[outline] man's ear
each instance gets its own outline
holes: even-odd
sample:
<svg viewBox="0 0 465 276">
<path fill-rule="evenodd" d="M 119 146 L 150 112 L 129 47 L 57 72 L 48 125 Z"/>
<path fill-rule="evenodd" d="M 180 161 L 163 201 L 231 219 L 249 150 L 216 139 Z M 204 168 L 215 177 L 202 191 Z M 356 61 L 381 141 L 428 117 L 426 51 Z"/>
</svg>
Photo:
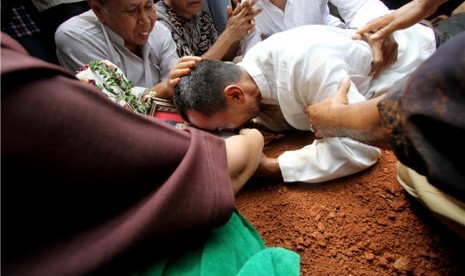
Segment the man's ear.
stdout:
<svg viewBox="0 0 465 276">
<path fill-rule="evenodd" d="M 246 101 L 245 100 L 245 93 L 241 87 L 237 85 L 233 84 L 228 86 L 224 89 L 224 94 L 226 103 L 231 104 L 241 104 Z"/>
<path fill-rule="evenodd" d="M 94 12 L 98 18 L 102 23 L 105 23 L 105 18 L 103 14 L 103 8 L 101 2 L 98 0 L 87 0 L 88 3 L 90 7 Z"/>
</svg>

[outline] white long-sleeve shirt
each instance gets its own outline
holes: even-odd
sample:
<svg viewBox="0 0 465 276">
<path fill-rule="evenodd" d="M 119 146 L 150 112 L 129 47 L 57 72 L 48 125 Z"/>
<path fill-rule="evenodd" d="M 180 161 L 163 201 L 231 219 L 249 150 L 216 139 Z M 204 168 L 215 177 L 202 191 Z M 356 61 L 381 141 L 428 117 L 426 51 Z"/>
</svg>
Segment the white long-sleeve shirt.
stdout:
<svg viewBox="0 0 465 276">
<path fill-rule="evenodd" d="M 306 131 L 310 130 L 307 114 L 303 110 L 305 106 L 319 102 L 336 92 L 340 82 L 345 77 L 350 77 L 352 84 L 348 93 L 349 103 L 363 101 L 367 97 L 386 92 L 394 88 L 396 83 L 401 82 L 435 51 L 435 42 L 433 30 L 418 24 L 408 29 L 396 32 L 394 36 L 399 45 L 398 61 L 374 80 L 368 74 L 371 68 L 372 51 L 369 45 L 363 41 L 354 41 L 351 37 L 354 31 L 321 25 L 306 25 L 276 34 L 259 43 L 247 53 L 239 64 L 249 73 L 259 87 L 262 98 L 262 103 L 275 108 L 268 108 L 259 115 L 256 121 L 276 131 L 282 131 L 293 128 Z M 330 180 L 358 172 L 375 164 L 380 154 L 380 149 L 346 138 L 327 138 L 319 139 L 299 150 L 284 152 L 278 159 L 283 178 L 287 182 L 300 181 L 313 183 Z"/>
<path fill-rule="evenodd" d="M 341 28 L 357 28 L 362 26 L 371 20 L 388 12 L 388 8 L 379 0 L 333 0 L 331 1 L 337 8 L 344 22 L 329 13 L 328 1 L 318 0 L 287 0 L 284 12 L 269 1 L 271 0 L 258 0 L 256 6 L 262 9 L 261 13 L 255 17 L 255 27 L 253 33 L 247 37 L 242 48 L 244 53 L 258 42 L 268 37 L 273 34 L 287 30 L 298 26 L 315 24 L 333 26 Z"/>
<path fill-rule="evenodd" d="M 57 30 L 55 35 L 55 39 L 57 47 L 57 54 L 60 64 L 72 71 L 77 71 L 84 65 L 93 60 L 100 59 L 109 60 L 120 68 L 133 85 L 143 87 L 151 87 L 168 78 L 170 70 L 179 58 L 176 52 L 176 46 L 172 38 L 170 31 L 162 24 L 156 23 L 151 33 L 147 42 L 142 49 L 142 58 L 134 54 L 124 46 L 124 40 L 117 34 L 100 22 L 93 11 L 91 10 L 70 19 L 61 25 Z"/>
</svg>

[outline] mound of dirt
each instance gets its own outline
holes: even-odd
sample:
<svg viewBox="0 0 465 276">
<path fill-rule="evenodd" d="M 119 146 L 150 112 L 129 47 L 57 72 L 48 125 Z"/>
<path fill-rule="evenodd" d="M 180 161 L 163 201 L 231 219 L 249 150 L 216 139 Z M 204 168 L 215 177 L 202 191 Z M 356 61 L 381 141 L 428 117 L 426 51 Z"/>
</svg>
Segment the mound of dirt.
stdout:
<svg viewBox="0 0 465 276">
<path fill-rule="evenodd" d="M 278 246 L 290 249 L 301 255 L 301 275 L 465 275 L 465 241 L 447 229 L 420 204 L 405 191 L 396 179 L 396 167 L 397 159 L 391 151 L 384 151 L 378 163 L 365 171 L 340 179 L 319 184 L 297 183 L 286 183 L 261 179 L 252 179 L 237 196 L 237 208 L 255 227 L 262 236 L 267 246 L 272 247 Z M 313 139 L 311 134 L 303 132 L 294 132 L 289 135 L 269 138 L 265 150 L 266 155 L 275 157 L 284 151 L 301 147 Z"/>
</svg>

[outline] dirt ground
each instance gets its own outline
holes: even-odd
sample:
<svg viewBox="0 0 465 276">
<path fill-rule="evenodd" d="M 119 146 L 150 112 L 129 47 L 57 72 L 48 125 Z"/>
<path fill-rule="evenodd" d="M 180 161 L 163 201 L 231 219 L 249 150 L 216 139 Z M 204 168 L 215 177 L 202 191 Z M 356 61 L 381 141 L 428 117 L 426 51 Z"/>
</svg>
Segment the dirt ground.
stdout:
<svg viewBox="0 0 465 276">
<path fill-rule="evenodd" d="M 396 167 L 397 159 L 391 151 L 384 151 L 378 163 L 372 167 L 360 173 L 340 179 L 320 184 L 297 183 L 285 183 L 261 179 L 252 179 L 237 196 L 237 208 L 255 227 L 261 235 L 268 247 L 282 247 L 290 249 L 300 254 L 301 266 L 301 275 L 438 275 L 465 275 L 465 241 L 444 227 L 421 205 L 405 191 L 396 179 Z M 307 133 L 297 132 L 282 138 L 273 140 L 266 145 L 265 153 L 275 157 L 285 150 L 299 148 L 313 138 Z"/>
</svg>

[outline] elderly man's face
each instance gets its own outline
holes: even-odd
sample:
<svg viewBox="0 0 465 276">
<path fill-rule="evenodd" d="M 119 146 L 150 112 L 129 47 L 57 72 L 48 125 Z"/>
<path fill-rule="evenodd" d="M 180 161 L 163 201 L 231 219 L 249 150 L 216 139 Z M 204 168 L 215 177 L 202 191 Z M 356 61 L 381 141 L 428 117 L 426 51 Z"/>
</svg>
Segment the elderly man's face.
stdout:
<svg viewBox="0 0 465 276">
<path fill-rule="evenodd" d="M 106 0 L 104 4 L 101 7 L 101 11 L 99 15 L 100 20 L 108 26 L 112 30 L 123 38 L 125 42 L 125 46 L 132 51 L 147 42 L 150 34 L 154 27 L 157 18 L 156 11 L 153 0 Z"/>
</svg>

